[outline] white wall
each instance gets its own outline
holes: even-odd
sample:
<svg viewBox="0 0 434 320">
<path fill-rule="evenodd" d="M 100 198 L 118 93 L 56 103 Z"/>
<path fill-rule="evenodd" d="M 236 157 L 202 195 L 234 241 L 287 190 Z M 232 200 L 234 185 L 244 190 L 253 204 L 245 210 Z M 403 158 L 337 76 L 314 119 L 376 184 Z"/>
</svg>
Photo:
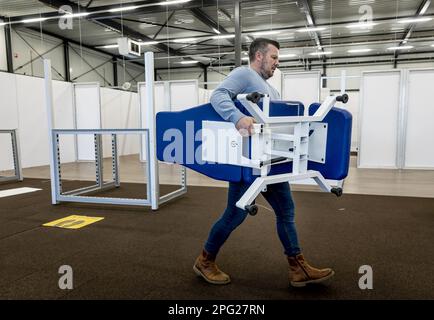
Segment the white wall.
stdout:
<svg viewBox="0 0 434 320">
<path fill-rule="evenodd" d="M 0 72 L 0 95 L 3 101 L 0 105 L 0 129 L 18 129 L 20 142 L 21 160 L 23 168 L 48 165 L 49 161 L 48 128 L 45 102 L 44 79 L 33 77 Z M 101 90 L 103 128 L 139 128 L 139 110 L 137 93 L 105 88 Z M 55 128 L 64 129 L 74 128 L 72 83 L 60 81 L 53 81 L 53 92 Z M 0 135 L 0 170 L 10 170 L 13 166 L 10 139 L 9 135 Z M 139 154 L 139 136 L 135 135 L 118 136 L 118 149 L 119 155 L 134 154 Z M 75 161 L 75 143 L 72 135 L 62 135 L 60 139 L 61 161 L 62 163 Z M 111 140 L 107 135 L 104 151 L 105 156 L 111 156 Z"/>
<path fill-rule="evenodd" d="M 42 55 L 43 57 L 51 60 L 53 80 L 64 80 L 64 61 L 62 41 L 45 35 L 42 36 L 31 31 L 18 30 L 12 29 L 11 36 L 14 73 L 28 75 L 38 77 L 43 77 L 43 61 L 38 55 Z M 60 44 L 60 46 L 46 54 L 42 54 L 55 47 Z M 34 62 L 24 65 L 32 60 L 34 58 Z"/>
<path fill-rule="evenodd" d="M 101 87 L 110 86 L 114 86 L 113 77 L 113 65 L 111 61 L 111 56 L 102 54 L 85 48 L 81 48 L 76 45 L 70 44 L 69 57 L 70 55 L 70 65 L 71 81 L 78 82 L 99 82 Z M 102 65 L 91 72 L 90 70 L 100 65 Z"/>
<path fill-rule="evenodd" d="M 139 113 L 138 96 L 136 92 L 129 92 L 105 88 L 101 88 L 102 128 L 108 129 L 119 128 L 140 128 L 140 120 Z M 140 140 L 139 135 L 135 134 L 129 135 L 118 135 L 118 151 L 119 155 L 138 154 L 140 149 Z M 103 136 L 103 143 L 104 157 L 108 157 L 111 156 L 111 135 Z"/>
<path fill-rule="evenodd" d="M 18 115 L 16 93 L 16 81 L 15 76 L 4 72 L 0 72 L 0 96 L 2 100 L 0 104 L 0 129 L 18 129 Z M 0 170 L 8 170 L 13 169 L 13 163 L 11 139 L 9 134 L 0 134 Z"/>
<path fill-rule="evenodd" d="M 7 65 L 6 48 L 5 35 L 4 26 L 0 26 L 0 70 L 3 71 L 7 71 Z M 4 21 L 0 19 L 0 22 Z"/>
</svg>

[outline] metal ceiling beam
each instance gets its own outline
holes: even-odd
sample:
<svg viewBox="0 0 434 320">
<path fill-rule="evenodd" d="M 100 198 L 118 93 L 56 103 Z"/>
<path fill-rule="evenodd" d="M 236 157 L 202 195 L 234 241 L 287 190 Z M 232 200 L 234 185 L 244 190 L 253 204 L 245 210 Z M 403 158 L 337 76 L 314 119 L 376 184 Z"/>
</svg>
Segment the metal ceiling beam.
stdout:
<svg viewBox="0 0 434 320">
<path fill-rule="evenodd" d="M 155 3 L 159 3 L 164 0 L 155 0 L 151 1 L 137 1 L 124 3 L 125 6 L 137 6 L 146 5 L 146 7 L 122 12 L 122 17 L 139 14 L 150 14 L 166 12 L 167 8 L 171 11 L 186 10 L 194 8 L 199 8 L 217 6 L 233 6 L 233 0 L 193 0 L 187 3 L 173 4 L 169 6 L 161 5 L 151 5 Z M 94 6 L 91 8 L 85 8 L 80 10 L 81 12 L 86 11 L 92 14 L 88 17 L 93 19 L 106 18 L 113 18 L 121 16 L 121 12 L 107 12 L 111 9 L 120 8 L 119 4 L 114 5 Z M 13 23 L 25 19 L 37 18 L 41 17 L 45 18 L 56 17 L 60 15 L 59 12 L 51 12 L 47 13 L 16 16 L 10 18 Z M 60 0 L 43 0 L 51 7 L 56 8 L 60 7 L 64 1 Z M 66 4 L 71 6 L 74 13 L 78 12 L 78 6 L 75 2 L 71 4 Z M 242 2 L 254 2 L 257 0 L 242 0 Z"/>
<path fill-rule="evenodd" d="M 173 29 L 177 29 L 181 30 L 190 31 L 208 34 L 214 34 L 214 32 L 212 32 L 190 28 L 181 27 L 177 26 L 171 25 L 170 24 L 165 26 L 165 25 L 161 23 L 151 22 L 147 21 L 143 21 L 135 19 L 127 18 L 123 17 L 123 21 L 134 22 L 134 23 L 145 24 L 156 26 L 160 26 L 160 27 L 164 26 L 167 28 Z"/>
<path fill-rule="evenodd" d="M 130 59 L 130 58 L 119 55 L 114 55 L 106 51 L 95 48 L 71 39 L 66 38 L 61 36 L 42 29 L 31 27 L 26 27 L 26 29 L 28 29 L 38 33 L 38 34 L 42 32 L 43 34 L 63 41 L 67 41 L 71 44 L 73 44 L 99 53 L 105 55 L 111 56 L 115 58 L 122 59 L 124 59 L 130 63 L 134 64 L 138 66 L 143 67 L 143 63 L 137 62 L 134 58 Z M 131 60 L 133 61 L 128 61 Z"/>
<path fill-rule="evenodd" d="M 101 19 L 96 21 L 94 20 L 89 20 L 99 25 L 110 28 L 114 31 L 121 33 L 125 36 L 139 41 L 152 41 L 153 39 L 129 27 L 122 25 L 114 20 L 110 19 Z M 63 6 L 71 6 L 74 12 L 82 12 L 86 11 L 86 8 L 79 5 L 68 0 L 37 0 L 40 2 L 53 8 L 58 9 Z M 164 44 L 160 43 L 152 46 L 162 51 L 165 51 L 171 54 L 176 54 L 176 51 L 172 49 L 168 46 Z"/>
<path fill-rule="evenodd" d="M 112 19 L 101 19 L 99 20 L 90 20 L 93 22 L 104 27 L 109 28 L 121 34 L 126 37 L 130 38 L 137 41 L 153 41 L 153 39 L 139 32 Z M 157 48 L 162 51 L 167 52 L 172 55 L 174 54 L 178 54 L 176 50 L 173 49 L 163 43 L 159 43 L 151 46 Z"/>
<path fill-rule="evenodd" d="M 301 4 L 301 10 L 303 14 L 304 12 L 309 27 L 314 28 L 316 27 L 315 22 L 312 11 L 311 10 L 310 5 L 308 0 L 299 0 L 298 3 Z M 315 31 L 311 31 L 313 32 L 309 32 L 312 38 L 313 35 L 313 38 L 318 49 L 323 51 L 322 44 L 317 32 Z"/>
<path fill-rule="evenodd" d="M 193 8 L 189 10 L 194 16 L 196 18 L 204 24 L 208 26 L 213 32 L 214 34 L 216 29 L 218 31 L 222 34 L 229 34 L 229 33 L 225 28 L 221 26 L 217 23 L 215 21 L 199 8 Z"/>
<path fill-rule="evenodd" d="M 423 12 L 421 15 L 422 9 L 426 8 L 425 9 L 430 5 L 431 1 L 431 0 L 423 0 L 419 6 L 414 17 L 416 17 L 415 18 L 423 15 Z M 407 28 L 406 33 L 400 45 L 403 44 L 407 43 L 407 42 L 411 36 L 412 33 L 416 25 L 416 23 L 413 23 Z"/>
<path fill-rule="evenodd" d="M 412 23 L 407 29 L 405 33 L 406 33 L 402 40 L 399 44 L 398 46 L 400 46 L 406 44 L 410 38 L 414 29 L 415 29 L 416 25 L 416 23 Z M 423 15 L 422 9 L 426 11 L 432 0 L 422 0 L 422 1 L 417 10 L 414 17 L 416 18 L 422 15 Z M 397 61 L 399 53 L 398 51 L 395 51 L 394 58 L 394 68 L 398 67 L 397 66 Z"/>
</svg>

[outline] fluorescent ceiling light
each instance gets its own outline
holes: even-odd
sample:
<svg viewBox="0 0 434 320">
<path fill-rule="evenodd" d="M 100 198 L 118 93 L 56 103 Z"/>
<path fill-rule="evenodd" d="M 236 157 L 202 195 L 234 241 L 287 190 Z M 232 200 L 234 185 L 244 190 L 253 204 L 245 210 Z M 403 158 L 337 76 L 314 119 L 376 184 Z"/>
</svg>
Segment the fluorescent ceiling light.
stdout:
<svg viewBox="0 0 434 320">
<path fill-rule="evenodd" d="M 411 49 L 414 47 L 412 46 L 399 46 L 395 47 L 390 47 L 386 49 L 388 50 L 402 50 Z"/>
<path fill-rule="evenodd" d="M 279 59 L 284 58 L 296 57 L 298 55 L 296 54 L 281 54 L 280 56 L 279 54 Z"/>
<path fill-rule="evenodd" d="M 333 53 L 330 51 L 326 51 L 324 52 L 313 52 L 308 55 L 318 55 L 316 56 L 324 55 L 328 55 Z"/>
<path fill-rule="evenodd" d="M 431 47 L 434 47 L 434 44 L 431 44 Z"/>
<path fill-rule="evenodd" d="M 106 45 L 95 47 L 98 48 L 107 48 L 105 49 L 110 48 L 118 48 L 118 44 L 113 44 L 111 45 Z"/>
<path fill-rule="evenodd" d="M 234 35 L 220 35 L 218 36 L 213 36 L 212 39 L 224 39 L 233 38 L 236 36 Z"/>
<path fill-rule="evenodd" d="M 111 12 L 118 12 L 123 11 L 134 10 L 138 8 L 138 6 L 128 6 L 124 7 L 122 7 L 114 8 L 107 11 Z"/>
<path fill-rule="evenodd" d="M 175 0 L 171 1 L 168 1 L 156 3 L 159 5 L 167 5 L 178 4 L 185 3 L 190 1 L 192 0 Z"/>
<path fill-rule="evenodd" d="M 431 2 L 432 1 L 427 1 L 424 5 L 420 12 L 419 11 L 419 15 L 423 15 L 425 13 L 429 6 Z"/>
<path fill-rule="evenodd" d="M 30 19 L 26 19 L 21 21 L 23 23 L 30 23 L 44 21 L 49 19 L 47 18 L 34 18 Z"/>
<path fill-rule="evenodd" d="M 81 13 L 67 13 L 61 17 L 64 18 L 70 18 L 81 17 L 86 16 L 91 14 L 88 12 L 83 12 Z"/>
<path fill-rule="evenodd" d="M 365 23 L 360 23 L 350 24 L 345 27 L 347 28 L 351 28 L 349 29 L 356 28 L 363 29 L 375 26 L 376 25 L 378 24 L 371 22 L 367 22 Z"/>
<path fill-rule="evenodd" d="M 7 24 L 8 23 L 2 22 L 0 22 L 0 26 L 3 26 Z"/>
<path fill-rule="evenodd" d="M 215 33 L 220 34 L 222 33 L 218 30 L 214 28 L 212 28 Z"/>
<path fill-rule="evenodd" d="M 280 33 L 282 31 L 275 30 L 272 30 L 268 31 L 264 31 L 252 33 L 252 35 L 258 36 L 263 35 L 271 35 Z"/>
<path fill-rule="evenodd" d="M 154 45 L 160 43 L 157 41 L 149 41 L 145 42 L 139 42 L 140 45 Z"/>
<path fill-rule="evenodd" d="M 403 24 L 411 23 L 426 22 L 432 20 L 432 18 L 428 17 L 423 17 L 421 18 L 416 18 L 404 19 L 397 22 Z"/>
<path fill-rule="evenodd" d="M 194 64 L 199 62 L 195 60 L 184 60 L 186 61 L 182 61 L 179 63 L 184 64 Z"/>
<path fill-rule="evenodd" d="M 196 38 L 183 38 L 181 39 L 174 39 L 173 42 L 178 43 L 187 42 L 191 42 L 199 40 Z"/>
<path fill-rule="evenodd" d="M 349 53 L 360 53 L 369 52 L 373 50 L 369 48 L 362 48 L 360 49 L 353 49 L 346 51 Z"/>
<path fill-rule="evenodd" d="M 249 57 L 242 57 L 241 59 L 247 61 L 245 60 L 249 60 Z"/>
<path fill-rule="evenodd" d="M 297 29 L 298 32 L 307 32 L 322 31 L 326 29 L 326 27 L 307 27 L 309 28 Z"/>
</svg>

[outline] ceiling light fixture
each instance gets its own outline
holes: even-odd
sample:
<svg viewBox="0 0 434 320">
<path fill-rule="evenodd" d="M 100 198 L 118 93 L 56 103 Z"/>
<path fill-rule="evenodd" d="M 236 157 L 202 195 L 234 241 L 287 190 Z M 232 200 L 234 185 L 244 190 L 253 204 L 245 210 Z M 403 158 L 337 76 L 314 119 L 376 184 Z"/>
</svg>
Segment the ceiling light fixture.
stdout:
<svg viewBox="0 0 434 320">
<path fill-rule="evenodd" d="M 298 55 L 296 54 L 281 54 L 280 56 L 279 54 L 279 59 L 284 58 L 288 58 L 295 57 Z"/>
<path fill-rule="evenodd" d="M 419 13 L 419 15 L 423 15 L 426 11 L 430 5 L 431 3 L 431 1 L 429 0 L 430 1 L 426 1 L 423 7 Z"/>
<path fill-rule="evenodd" d="M 221 34 L 221 32 L 215 28 L 212 28 L 215 33 L 220 34 Z"/>
<path fill-rule="evenodd" d="M 366 22 L 364 23 L 360 23 L 350 24 L 345 27 L 351 29 L 355 28 L 362 29 L 369 28 L 377 25 L 376 23 L 370 22 Z"/>
<path fill-rule="evenodd" d="M 369 48 L 362 48 L 360 49 L 351 49 L 346 52 L 351 53 L 360 53 L 369 52 L 373 50 Z"/>
<path fill-rule="evenodd" d="M 311 55 L 320 56 L 323 55 L 329 55 L 333 53 L 330 51 L 326 51 L 324 52 L 313 52 L 308 54 Z"/>
<path fill-rule="evenodd" d="M 184 60 L 186 61 L 182 61 L 179 63 L 184 64 L 194 64 L 200 62 L 196 60 Z"/>
<path fill-rule="evenodd" d="M 390 47 L 386 49 L 388 50 L 402 50 L 411 49 L 414 47 L 412 46 L 398 46 L 394 47 Z"/>
<path fill-rule="evenodd" d="M 44 21 L 49 19 L 47 18 L 33 18 L 31 19 L 27 19 L 20 21 L 23 23 L 28 23 L 39 22 Z"/>
<path fill-rule="evenodd" d="M 413 23 L 426 22 L 432 20 L 432 18 L 428 17 L 423 17 L 421 18 L 416 18 L 404 19 L 397 22 L 403 24 Z"/>
<path fill-rule="evenodd" d="M 116 12 L 125 11 L 134 10 L 140 7 L 138 6 L 128 6 L 124 7 L 120 7 L 107 10 L 110 12 Z"/>
<path fill-rule="evenodd" d="M 70 18 L 81 17 L 90 15 L 90 13 L 88 12 L 84 12 L 80 13 L 66 13 L 66 14 L 61 17 L 63 18 Z"/>
<path fill-rule="evenodd" d="M 269 31 L 265 31 L 255 32 L 251 34 L 255 36 L 272 35 L 277 34 L 281 32 L 282 31 L 276 30 L 271 30 Z"/>
<path fill-rule="evenodd" d="M 295 31 L 300 32 L 310 32 L 321 31 L 326 30 L 326 27 L 310 27 L 306 28 L 298 29 Z"/>
<path fill-rule="evenodd" d="M 101 48 L 108 49 L 113 48 L 117 48 L 120 46 L 117 44 L 112 44 L 110 45 L 97 46 L 94 48 Z"/>
<path fill-rule="evenodd" d="M 174 0 L 172 1 L 165 1 L 157 3 L 157 5 L 165 5 L 180 4 L 185 3 L 190 1 L 192 0 Z"/>
<path fill-rule="evenodd" d="M 236 35 L 227 34 L 229 35 L 225 35 L 213 36 L 212 39 L 225 39 L 234 38 L 235 36 Z"/>
</svg>

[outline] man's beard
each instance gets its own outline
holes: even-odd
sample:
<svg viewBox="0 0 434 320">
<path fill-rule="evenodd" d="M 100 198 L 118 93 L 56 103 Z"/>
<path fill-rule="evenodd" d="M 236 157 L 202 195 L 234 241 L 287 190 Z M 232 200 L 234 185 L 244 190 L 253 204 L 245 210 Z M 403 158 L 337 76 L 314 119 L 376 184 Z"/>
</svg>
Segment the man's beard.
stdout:
<svg viewBox="0 0 434 320">
<path fill-rule="evenodd" d="M 266 80 L 270 78 L 271 76 L 272 78 L 273 73 L 271 70 L 270 73 L 267 72 L 265 68 L 265 63 L 262 63 L 261 66 L 261 76 Z"/>
</svg>

